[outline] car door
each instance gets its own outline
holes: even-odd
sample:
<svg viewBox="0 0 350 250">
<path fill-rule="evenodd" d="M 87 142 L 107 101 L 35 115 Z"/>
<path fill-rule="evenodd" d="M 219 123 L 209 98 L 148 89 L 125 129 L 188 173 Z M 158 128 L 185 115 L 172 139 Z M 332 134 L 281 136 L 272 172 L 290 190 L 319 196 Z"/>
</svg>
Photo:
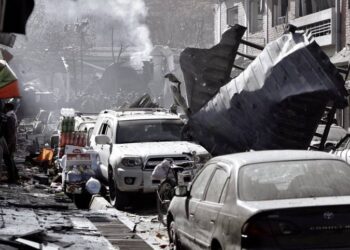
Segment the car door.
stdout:
<svg viewBox="0 0 350 250">
<path fill-rule="evenodd" d="M 203 198 L 197 205 L 194 217 L 194 228 L 196 232 L 195 237 L 197 246 L 202 249 L 208 249 L 210 248 L 212 236 L 216 227 L 221 225 L 217 225 L 217 219 L 220 211 L 223 205 L 223 201 L 221 199 L 224 189 L 228 182 L 228 178 L 229 176 L 225 169 L 218 165 L 217 164 L 213 175 L 209 182 L 207 189 Z"/>
<path fill-rule="evenodd" d="M 99 155 L 101 164 L 100 163 L 101 172 L 104 177 L 104 178 L 108 179 L 108 171 L 109 159 L 111 147 L 111 145 L 105 144 L 103 145 L 96 145 L 96 147 L 98 150 Z M 111 121 L 106 119 L 102 124 L 99 133 L 101 135 L 105 135 L 109 137 L 112 142 L 113 138 L 113 134 L 112 125 Z"/>
<path fill-rule="evenodd" d="M 183 244 L 189 247 L 189 249 L 195 249 L 196 245 L 195 241 L 194 218 L 195 213 L 197 206 L 202 199 L 206 189 L 208 183 L 215 169 L 215 164 L 210 164 L 205 166 L 202 170 L 197 176 L 192 183 L 190 190 L 190 194 L 188 198 L 186 198 L 184 206 L 182 206 L 182 211 L 175 215 L 177 218 L 176 224 Z"/>
</svg>

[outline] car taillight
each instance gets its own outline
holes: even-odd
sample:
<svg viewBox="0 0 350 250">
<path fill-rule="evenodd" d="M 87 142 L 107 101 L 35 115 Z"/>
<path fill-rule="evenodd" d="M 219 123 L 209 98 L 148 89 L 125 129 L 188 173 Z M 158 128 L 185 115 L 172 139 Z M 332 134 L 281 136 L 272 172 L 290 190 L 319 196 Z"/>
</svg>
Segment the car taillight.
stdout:
<svg viewBox="0 0 350 250">
<path fill-rule="evenodd" d="M 260 237 L 271 236 L 271 232 L 268 224 L 266 223 L 257 223 L 247 222 L 242 228 L 242 237 L 248 238 L 249 237 L 255 237 L 253 238 Z"/>
<path fill-rule="evenodd" d="M 242 227 L 241 244 L 242 249 L 256 249 L 254 248 L 261 249 L 261 248 L 268 249 L 274 249 L 275 245 L 269 223 L 266 221 L 253 221 L 255 220 L 248 222 Z"/>
</svg>

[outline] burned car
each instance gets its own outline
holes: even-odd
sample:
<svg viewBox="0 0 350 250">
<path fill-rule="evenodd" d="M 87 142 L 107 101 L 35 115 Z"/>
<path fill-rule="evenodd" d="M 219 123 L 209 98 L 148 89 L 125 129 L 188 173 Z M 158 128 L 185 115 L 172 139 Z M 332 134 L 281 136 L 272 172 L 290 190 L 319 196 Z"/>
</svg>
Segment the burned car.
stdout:
<svg viewBox="0 0 350 250">
<path fill-rule="evenodd" d="M 350 166 L 340 159 L 324 152 L 289 150 L 247 152 L 216 157 L 210 160 L 196 177 L 189 188 L 181 187 L 176 188 L 176 195 L 171 202 L 168 213 L 168 230 L 171 243 L 179 249 L 183 247 L 190 249 L 288 249 L 349 249 L 350 223 Z"/>
</svg>

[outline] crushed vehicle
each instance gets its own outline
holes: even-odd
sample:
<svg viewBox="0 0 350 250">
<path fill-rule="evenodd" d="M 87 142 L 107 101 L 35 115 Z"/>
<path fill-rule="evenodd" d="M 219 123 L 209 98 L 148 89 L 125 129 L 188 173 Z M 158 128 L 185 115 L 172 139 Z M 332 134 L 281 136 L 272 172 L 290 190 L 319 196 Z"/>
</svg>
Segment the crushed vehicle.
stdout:
<svg viewBox="0 0 350 250">
<path fill-rule="evenodd" d="M 181 134 L 184 124 L 182 119 L 177 115 L 169 112 L 168 110 L 156 108 L 131 108 L 117 111 L 109 110 L 102 111 L 98 117 L 95 127 L 90 140 L 90 145 L 99 155 L 99 160 L 100 178 L 103 182 L 108 183 L 111 203 L 119 209 L 123 209 L 129 205 L 133 194 L 142 193 L 154 193 L 157 188 L 157 184 L 152 182 L 151 175 L 154 168 L 166 158 L 172 159 L 176 165 L 184 166 L 193 162 L 188 153 L 195 151 L 198 158 L 199 158 L 198 167 L 202 166 L 210 157 L 210 154 L 201 146 L 193 142 L 186 141 L 182 138 Z"/>
<path fill-rule="evenodd" d="M 347 131 L 343 128 L 334 124 L 332 124 L 329 129 L 327 140 L 325 142 L 325 151 L 329 151 L 335 148 L 336 145 L 347 135 Z M 310 144 L 311 149 L 318 146 L 321 142 L 321 138 L 316 136 L 314 136 Z M 316 133 L 318 134 L 322 134 L 327 126 L 324 124 L 320 124 L 317 128 Z"/>
<path fill-rule="evenodd" d="M 178 249 L 339 249 L 350 249 L 349 239 L 350 231 L 346 230 L 350 223 L 349 211 L 350 197 L 350 166 L 342 160 L 330 154 L 324 152 L 295 150 L 269 150 L 231 154 L 212 158 L 197 175 L 188 190 L 186 186 L 177 187 L 168 211 L 168 229 L 170 241 Z"/>
<path fill-rule="evenodd" d="M 294 26 L 289 26 L 285 33 L 278 39 L 269 43 L 265 48 L 242 39 L 246 28 L 237 24 L 224 33 L 219 44 L 209 49 L 186 48 L 180 55 L 180 63 L 185 80 L 190 113 L 187 127 L 194 139 L 214 155 L 255 150 L 282 149 L 307 149 L 320 122 L 329 106 L 333 116 L 336 108 L 343 108 L 347 106 L 345 83 L 339 72 L 309 33 L 297 30 Z M 263 51 L 256 57 L 245 55 L 239 51 L 240 44 Z M 235 58 L 238 54 L 253 60 L 245 69 L 234 64 Z M 244 71 L 232 80 L 230 74 L 233 67 Z M 334 119 L 329 114 L 328 119 Z"/>
</svg>

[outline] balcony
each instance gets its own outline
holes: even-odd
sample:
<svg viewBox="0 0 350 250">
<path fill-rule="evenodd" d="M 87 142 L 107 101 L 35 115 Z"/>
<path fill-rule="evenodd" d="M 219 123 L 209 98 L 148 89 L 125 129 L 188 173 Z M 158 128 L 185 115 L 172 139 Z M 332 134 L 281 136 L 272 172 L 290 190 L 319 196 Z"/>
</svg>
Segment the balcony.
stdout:
<svg viewBox="0 0 350 250">
<path fill-rule="evenodd" d="M 301 29 L 308 30 L 312 33 L 317 43 L 321 46 L 327 46 L 335 44 L 335 32 L 336 28 L 335 23 L 335 19 L 336 17 L 334 8 L 330 8 L 321 11 L 304 16 L 290 21 L 290 23 L 296 26 Z"/>
</svg>

